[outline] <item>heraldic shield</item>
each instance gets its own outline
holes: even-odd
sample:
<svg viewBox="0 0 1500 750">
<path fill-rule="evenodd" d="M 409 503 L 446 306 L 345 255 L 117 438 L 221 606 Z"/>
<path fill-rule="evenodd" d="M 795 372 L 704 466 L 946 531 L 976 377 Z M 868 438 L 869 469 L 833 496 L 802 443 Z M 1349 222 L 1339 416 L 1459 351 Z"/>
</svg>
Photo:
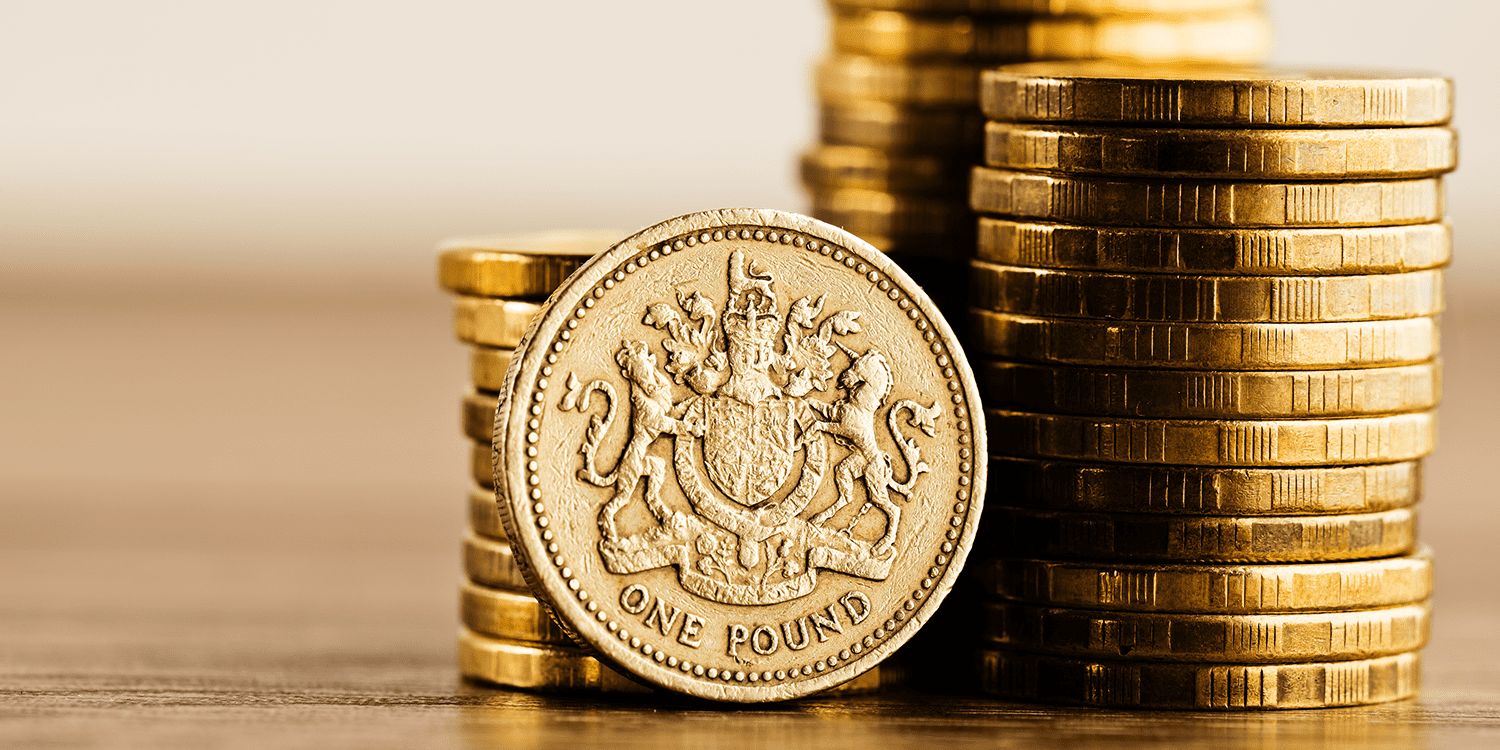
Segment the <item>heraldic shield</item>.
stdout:
<svg viewBox="0 0 1500 750">
<path fill-rule="evenodd" d="M 579 481 L 611 491 L 598 508 L 599 552 L 607 571 L 622 575 L 672 565 L 686 591 L 716 602 L 748 605 L 781 603 L 813 592 L 821 569 L 884 581 L 897 557 L 902 505 L 912 501 L 917 483 L 928 470 L 915 439 L 902 433 L 900 422 L 934 437 L 941 408 L 906 399 L 887 405 L 893 384 L 892 368 L 878 349 L 855 350 L 839 340 L 861 333 L 858 310 L 823 313 L 826 296 L 798 298 L 783 312 L 778 304 L 774 279 L 737 249 L 729 257 L 724 310 L 719 313 L 709 291 L 679 292 L 676 306 L 661 301 L 646 305 L 642 332 L 661 331 L 665 365 L 659 367 L 651 342 L 625 339 L 614 357 L 629 397 L 622 401 L 615 384 L 604 378 L 585 383 L 570 373 L 560 408 L 590 415 L 584 437 Z M 612 471 L 600 474 L 597 454 L 622 408 L 627 412 L 626 444 Z M 619 513 L 639 496 L 653 522 L 622 533 Z M 898 466 L 877 438 L 877 422 L 883 418 L 904 465 Z M 830 473 L 837 497 L 825 507 L 812 507 L 828 482 Z M 665 455 L 650 455 L 657 440 L 671 440 L 670 469 Z M 663 497 L 670 473 L 686 502 Z M 834 517 L 857 499 L 862 503 L 839 524 Z M 674 401 L 675 387 L 689 394 Z M 835 378 L 835 362 L 847 363 Z"/>
</svg>

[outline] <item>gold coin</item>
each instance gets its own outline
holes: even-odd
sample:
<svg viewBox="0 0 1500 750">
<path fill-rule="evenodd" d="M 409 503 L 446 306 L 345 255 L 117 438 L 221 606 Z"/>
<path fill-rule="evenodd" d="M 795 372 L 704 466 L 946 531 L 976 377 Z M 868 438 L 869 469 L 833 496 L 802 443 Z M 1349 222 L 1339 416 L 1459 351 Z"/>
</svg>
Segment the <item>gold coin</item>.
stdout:
<svg viewBox="0 0 1500 750">
<path fill-rule="evenodd" d="M 1055 364 L 1219 370 L 1324 369 L 1405 365 L 1426 362 L 1437 355 L 1439 346 L 1437 320 L 1428 317 L 1383 321 L 1324 323 L 1144 323 L 1035 318 L 972 309 L 969 323 L 970 343 L 982 353 L 1006 358 Z"/>
<path fill-rule="evenodd" d="M 553 619 L 546 608 L 529 594 L 497 589 L 466 582 L 460 587 L 460 606 L 461 620 L 466 627 L 481 634 L 507 639 L 569 645 L 575 643 Z"/>
<path fill-rule="evenodd" d="M 499 515 L 493 490 L 480 487 L 470 488 L 468 496 L 470 527 L 474 533 L 495 541 L 505 542 L 508 538 Z M 486 446 L 484 454 L 489 455 L 489 450 Z"/>
<path fill-rule="evenodd" d="M 816 88 L 819 98 L 828 102 L 844 102 L 870 100 L 898 104 L 928 106 L 973 106 L 977 100 L 980 64 L 959 62 L 922 62 L 892 61 L 870 56 L 850 55 L 836 55 L 821 62 L 816 69 Z"/>
<path fill-rule="evenodd" d="M 997 647 L 1079 658 L 1127 658 L 1133 661 L 1210 662 L 1249 664 L 1368 659 L 1414 651 L 1426 645 L 1430 635 L 1431 610 L 1428 603 L 1349 612 L 1241 615 L 1113 612 L 1109 611 L 1049 608 L 1004 602 L 984 604 L 985 624 L 984 639 Z"/>
<path fill-rule="evenodd" d="M 1301 564 L 1136 564 L 1068 562 L 992 558 L 981 563 L 975 577 L 986 594 L 1048 606 L 1153 612 L 1246 614 L 1357 610 L 1406 605 L 1424 601 L 1431 597 L 1433 580 L 1431 551 L 1423 548 L 1413 555 L 1375 560 Z"/>
<path fill-rule="evenodd" d="M 851 235 L 807 218 L 770 210 L 731 209 L 687 215 L 648 228 L 588 262 L 556 294 L 517 350 L 511 390 L 503 394 L 496 429 L 500 507 L 514 553 L 527 567 L 534 592 L 607 662 L 662 688 L 722 701 L 784 700 L 816 692 L 869 670 L 908 639 L 946 596 L 971 547 L 984 486 L 984 425 L 968 407 L 979 399 L 961 348 L 929 300 L 892 261 Z"/>
<path fill-rule="evenodd" d="M 987 410 L 988 427 L 994 437 L 990 447 L 995 455 L 1181 465 L 1252 466 L 1343 465 L 1405 461 L 1429 455 L 1435 444 L 1436 419 L 1433 411 L 1359 418 L 1279 420 L 1194 420 L 1122 418 L 1041 414 Z"/>
<path fill-rule="evenodd" d="M 497 393 L 482 391 L 472 391 L 465 395 L 461 403 L 461 417 L 464 434 L 477 444 L 481 444 L 490 440 L 494 429 L 495 421 L 495 411 L 497 404 Z"/>
<path fill-rule="evenodd" d="M 980 113 L 969 107 L 914 107 L 875 101 L 850 101 L 846 102 L 823 102 L 820 106 L 819 127 L 821 140 L 826 143 L 935 154 L 959 154 L 969 160 L 975 160 L 982 147 L 984 119 Z"/>
<path fill-rule="evenodd" d="M 1339 467 L 1283 468 L 1229 468 L 1057 462 L 1005 457 L 991 459 L 990 475 L 992 486 L 1012 488 L 1004 499 L 1008 504 L 1042 509 L 1105 512 L 1193 514 L 1219 516 L 1247 516 L 1375 512 L 1414 505 L 1421 496 L 1421 461 Z"/>
<path fill-rule="evenodd" d="M 1075 226 L 984 217 L 979 219 L 978 256 L 982 260 L 1013 265 L 1136 273 L 1190 273 L 1267 275 L 1329 275 L 1408 272 L 1445 266 L 1451 255 L 1451 230 L 1446 222 L 1389 227 L 1269 229 L 1194 229 Z"/>
<path fill-rule="evenodd" d="M 800 163 L 803 183 L 816 190 L 844 188 L 856 188 L 880 191 L 943 193 L 959 197 L 967 189 L 970 159 L 916 154 L 894 154 L 882 149 L 854 146 L 826 145 L 817 146 L 803 154 Z M 963 206 L 963 198 L 958 198 L 954 203 Z"/>
<path fill-rule="evenodd" d="M 471 349 L 470 365 L 471 381 L 475 388 L 490 391 L 497 391 L 503 388 L 505 373 L 514 350 L 477 346 Z"/>
<path fill-rule="evenodd" d="M 832 27 L 835 51 L 891 58 L 941 57 L 975 59 L 991 64 L 999 62 L 1059 59 L 1113 59 L 1163 63 L 1259 63 L 1268 55 L 1271 38 L 1270 24 L 1261 11 L 1246 9 L 1211 15 L 1159 17 L 1101 16 L 1046 17 L 941 15 L 915 15 L 903 12 L 835 8 Z"/>
<path fill-rule="evenodd" d="M 1100 661 L 981 650 L 981 690 L 1000 697 L 1112 707 L 1213 710 L 1296 709 L 1367 705 L 1414 697 L 1419 686 L 1419 655 L 1414 652 L 1365 660 L 1271 665 L 1142 663 L 1133 661 Z"/>
<path fill-rule="evenodd" d="M 1062 222 L 1156 226 L 1191 226 L 1236 228 L 1394 225 L 1433 222 L 1444 218 L 1444 186 L 1440 178 L 1380 181 L 1349 181 L 1288 183 L 1185 180 L 1135 180 L 1122 178 L 1059 176 L 976 167 L 972 175 L 970 202 L 975 211 Z"/>
<path fill-rule="evenodd" d="M 1105 61 L 1024 63 L 984 72 L 978 97 L 984 112 L 990 119 L 1082 123 L 1161 124 L 1233 127 L 1366 127 L 1440 125 L 1449 121 L 1452 111 L 1452 83 L 1449 79 L 1421 74 L 1327 71 L 1267 68 L 1137 66 Z"/>
<path fill-rule="evenodd" d="M 499 685 L 548 692 L 566 691 L 648 693 L 652 690 L 604 665 L 585 649 L 567 646 L 527 643 L 489 637 L 461 628 L 458 643 L 459 672 L 466 677 Z M 847 696 L 876 692 L 883 688 L 900 684 L 899 671 L 887 664 L 877 666 L 850 681 L 827 689 L 822 696 Z"/>
<path fill-rule="evenodd" d="M 556 231 L 525 235 L 468 237 L 450 240 L 439 245 L 439 285 L 454 293 L 489 297 L 544 298 L 587 258 L 604 249 L 623 236 L 624 232 L 602 231 Z"/>
<path fill-rule="evenodd" d="M 1048 15 L 1074 15 L 1091 16 L 1141 14 L 1146 15 L 1192 13 L 1252 9 L 1259 7 L 1257 0 L 832 0 L 833 4 L 841 7 L 943 13 L 1006 13 Z"/>
<path fill-rule="evenodd" d="M 471 448 L 471 475 L 480 488 L 490 493 L 493 500 L 493 453 L 492 448 L 488 441 L 482 443 L 475 441 Z"/>
<path fill-rule="evenodd" d="M 1274 277 L 1125 274 L 1027 268 L 973 261 L 971 301 L 973 307 L 1032 316 L 1124 320 L 1226 322 L 1322 322 L 1394 319 L 1435 315 L 1444 309 L 1442 270 L 1348 276 L 1286 276 Z"/>
<path fill-rule="evenodd" d="M 905 194 L 853 188 L 829 189 L 813 188 L 812 192 L 812 215 L 861 237 L 885 238 L 891 245 L 876 247 L 884 252 L 907 249 L 900 245 L 922 243 L 931 253 L 944 257 L 968 257 L 973 255 L 973 216 L 966 206 L 961 195 L 950 197 Z"/>
<path fill-rule="evenodd" d="M 1161 562 L 1210 561 L 1235 562 L 1326 562 L 1377 558 L 1406 554 L 1416 549 L 1417 513 L 1412 507 L 1370 513 L 1310 516 L 1269 516 L 1227 517 L 1129 513 L 1083 513 L 1000 507 L 989 508 L 986 521 L 986 542 L 1017 556 L 1068 559 L 1152 560 Z"/>
<path fill-rule="evenodd" d="M 1317 179 L 1398 179 L 1433 176 L 1455 169 L 1458 139 L 1450 127 L 1425 127 L 1297 130 L 1132 128 L 1024 123 L 990 122 L 986 128 L 985 164 L 1003 169 L 1056 171 L 1075 176 L 1096 175 L 1149 178 L 1192 178 L 1276 180 Z"/>
<path fill-rule="evenodd" d="M 515 560 L 508 543 L 487 539 L 472 533 L 465 537 L 463 545 L 464 566 L 468 578 L 474 583 L 493 588 L 524 593 L 529 591 L 523 575 Z"/>
<path fill-rule="evenodd" d="M 1437 362 L 1397 367 L 1314 371 L 1202 372 L 1174 370 L 1139 370 L 1057 366 L 997 361 L 973 363 L 986 406 L 1014 411 L 1110 416 L 1194 419 L 1336 417 L 1379 415 L 1432 409 L 1438 404 L 1441 388 L 1441 367 Z"/>
<path fill-rule="evenodd" d="M 537 303 L 466 296 L 457 296 L 454 301 L 454 313 L 455 335 L 462 341 L 471 344 L 502 348 L 514 348 L 521 338 L 534 315 L 541 309 Z"/>
</svg>

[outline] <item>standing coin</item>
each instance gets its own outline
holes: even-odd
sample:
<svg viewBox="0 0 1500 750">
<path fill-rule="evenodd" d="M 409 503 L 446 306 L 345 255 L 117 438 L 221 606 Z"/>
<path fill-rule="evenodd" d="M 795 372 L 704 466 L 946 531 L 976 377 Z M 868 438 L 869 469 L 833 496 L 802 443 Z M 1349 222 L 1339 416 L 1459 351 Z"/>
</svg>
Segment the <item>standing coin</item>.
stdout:
<svg viewBox="0 0 1500 750">
<path fill-rule="evenodd" d="M 611 231 L 560 231 L 526 235 L 469 237 L 450 240 L 439 245 L 439 284 L 445 289 L 458 294 L 492 297 L 525 298 L 544 298 L 587 258 L 606 248 L 625 233 Z"/>
<path fill-rule="evenodd" d="M 867 243 L 818 221 L 775 211 L 731 209 L 688 215 L 648 228 L 590 261 L 558 292 L 518 349 L 495 425 L 496 477 L 506 529 L 533 591 L 604 660 L 654 685 L 706 698 L 743 702 L 789 699 L 850 680 L 880 662 L 916 631 L 945 597 L 972 544 L 984 489 L 986 448 L 977 392 L 962 352 L 937 310 L 901 270 Z"/>
<path fill-rule="evenodd" d="M 979 221 L 978 258 L 991 262 L 1024 266 L 1137 273 L 1281 275 L 1335 275 L 1393 273 L 1436 268 L 1447 264 L 1451 255 L 1451 230 L 1445 222 L 1389 227 L 1265 229 L 1146 228 L 1081 226 L 983 217 Z"/>
<path fill-rule="evenodd" d="M 984 72 L 980 87 L 981 108 L 990 119 L 1082 123 L 1154 124 L 1194 127 L 1386 127 L 1445 124 L 1452 115 L 1452 81 L 1425 74 L 1313 71 L 1289 69 L 1140 66 L 1103 61 L 1024 63 Z"/>
</svg>

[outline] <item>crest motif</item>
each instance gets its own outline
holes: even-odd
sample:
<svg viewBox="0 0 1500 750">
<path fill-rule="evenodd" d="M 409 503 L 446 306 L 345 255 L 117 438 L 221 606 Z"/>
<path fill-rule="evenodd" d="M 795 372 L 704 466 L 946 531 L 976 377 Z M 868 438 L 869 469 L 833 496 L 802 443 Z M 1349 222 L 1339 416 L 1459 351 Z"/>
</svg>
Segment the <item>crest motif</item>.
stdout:
<svg viewBox="0 0 1500 750">
<path fill-rule="evenodd" d="M 729 257 L 724 312 L 702 292 L 679 293 L 676 307 L 662 301 L 648 305 L 641 323 L 667 333 L 660 342 L 667 361 L 660 367 L 650 344 L 640 340 L 623 340 L 614 358 L 628 389 L 628 439 L 613 471 L 602 475 L 598 469 L 598 447 L 613 426 L 621 403 L 616 386 L 606 379 L 583 383 L 571 372 L 560 408 L 590 413 L 598 393 L 605 406 L 591 414 L 581 449 L 580 481 L 613 491 L 598 511 L 599 551 L 607 569 L 617 575 L 675 565 L 683 588 L 699 596 L 728 604 L 771 604 L 811 594 L 822 568 L 878 581 L 886 578 L 896 557 L 902 507 L 929 466 L 922 462 L 918 443 L 900 432 L 899 419 L 933 437 L 941 409 L 905 399 L 887 407 L 894 376 L 885 356 L 873 347 L 859 353 L 838 340 L 861 332 L 858 311 L 823 312 L 826 297 L 801 297 L 781 312 L 773 278 L 736 249 Z M 670 436 L 672 470 L 688 508 L 672 508 L 661 496 L 667 477 L 667 458 L 649 454 L 657 440 Z M 644 530 L 622 535 L 616 517 L 639 493 L 654 523 Z M 904 464 L 905 482 L 896 482 L 894 460 L 880 445 L 876 426 L 881 414 Z M 873 509 L 885 518 L 880 538 L 868 541 L 855 532 Z M 831 460 L 836 499 L 824 508 L 810 508 L 824 485 Z M 861 496 L 864 502 L 840 524 L 834 518 Z M 692 395 L 673 401 L 673 385 L 687 386 Z M 835 360 L 849 360 L 835 378 Z M 832 386 L 844 396 L 823 399 Z"/>
</svg>

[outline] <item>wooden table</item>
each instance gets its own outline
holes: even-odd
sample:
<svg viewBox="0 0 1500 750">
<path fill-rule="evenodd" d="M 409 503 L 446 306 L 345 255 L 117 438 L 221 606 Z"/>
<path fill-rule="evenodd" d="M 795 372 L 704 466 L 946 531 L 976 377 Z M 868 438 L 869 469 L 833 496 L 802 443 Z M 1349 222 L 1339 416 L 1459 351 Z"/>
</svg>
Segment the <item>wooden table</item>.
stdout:
<svg viewBox="0 0 1500 750">
<path fill-rule="evenodd" d="M 1494 502 L 1500 398 L 1494 394 L 1500 302 L 1490 289 L 1453 288 L 1445 333 L 1447 388 L 1439 454 L 1430 461 L 1422 535 L 1440 556 L 1435 630 L 1419 700 L 1370 708 L 1247 714 L 1131 712 L 1051 707 L 906 693 L 736 709 L 662 697 L 599 700 L 549 697 L 475 687 L 458 681 L 453 661 L 465 453 L 457 422 L 465 354 L 449 337 L 447 304 L 428 278 L 352 280 L 337 284 L 170 282 L 13 276 L 0 282 L 0 510 L 0 747 L 40 747 L 803 747 L 1258 747 L 1352 744 L 1373 747 L 1500 747 L 1500 601 L 1491 574 L 1500 546 L 1500 503 Z"/>
</svg>

